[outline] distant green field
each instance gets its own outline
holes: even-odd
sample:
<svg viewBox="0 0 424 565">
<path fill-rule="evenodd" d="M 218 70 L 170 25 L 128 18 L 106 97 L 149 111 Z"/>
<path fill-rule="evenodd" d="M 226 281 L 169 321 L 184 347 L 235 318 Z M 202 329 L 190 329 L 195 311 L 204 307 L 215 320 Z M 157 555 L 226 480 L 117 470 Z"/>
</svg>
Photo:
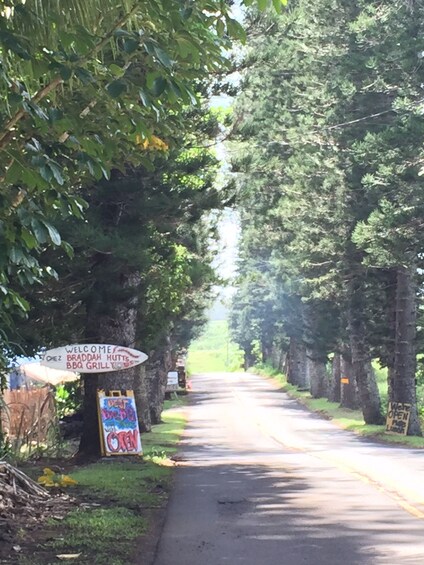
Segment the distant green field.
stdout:
<svg viewBox="0 0 424 565">
<path fill-rule="evenodd" d="M 196 340 L 191 345 L 188 352 L 188 372 L 191 374 L 199 373 L 222 372 L 228 372 L 240 370 L 243 362 L 243 353 L 236 344 L 231 341 L 228 326 L 228 322 L 224 320 L 213 320 L 208 323 L 203 334 Z"/>
</svg>

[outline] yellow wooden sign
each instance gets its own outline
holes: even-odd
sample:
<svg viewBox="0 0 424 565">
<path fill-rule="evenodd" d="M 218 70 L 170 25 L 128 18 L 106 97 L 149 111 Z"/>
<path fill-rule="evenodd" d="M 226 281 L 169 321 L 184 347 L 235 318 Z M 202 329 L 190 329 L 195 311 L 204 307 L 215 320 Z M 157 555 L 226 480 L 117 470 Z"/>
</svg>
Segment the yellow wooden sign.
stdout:
<svg viewBox="0 0 424 565">
<path fill-rule="evenodd" d="M 349 378 L 345 377 L 342 377 L 340 382 L 343 384 L 349 384 L 350 380 L 349 382 Z"/>
<path fill-rule="evenodd" d="M 395 433 L 400 434 L 407 435 L 410 416 L 411 408 L 411 404 L 399 402 L 389 402 L 387 415 L 386 426 L 386 431 Z"/>
</svg>

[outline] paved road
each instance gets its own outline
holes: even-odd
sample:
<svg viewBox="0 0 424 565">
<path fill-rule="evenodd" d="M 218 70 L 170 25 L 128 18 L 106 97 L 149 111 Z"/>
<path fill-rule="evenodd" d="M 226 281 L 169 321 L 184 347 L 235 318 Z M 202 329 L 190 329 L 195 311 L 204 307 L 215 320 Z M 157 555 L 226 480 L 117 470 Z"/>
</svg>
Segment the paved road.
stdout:
<svg viewBox="0 0 424 565">
<path fill-rule="evenodd" d="M 188 409 L 189 422 L 181 447 L 181 458 L 155 565 L 367 565 L 394 564 L 424 565 L 424 451 L 388 447 L 363 440 L 308 412 L 275 388 L 270 382 L 248 373 L 202 375 L 194 378 L 190 405 Z"/>
</svg>

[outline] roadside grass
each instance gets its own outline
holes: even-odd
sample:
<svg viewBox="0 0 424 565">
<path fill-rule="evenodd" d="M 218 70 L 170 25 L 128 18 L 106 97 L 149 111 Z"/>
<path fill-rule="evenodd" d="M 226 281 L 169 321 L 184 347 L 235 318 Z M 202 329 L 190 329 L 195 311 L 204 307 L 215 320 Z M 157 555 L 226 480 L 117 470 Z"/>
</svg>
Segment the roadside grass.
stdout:
<svg viewBox="0 0 424 565">
<path fill-rule="evenodd" d="M 232 372 L 240 370 L 243 360 L 243 352 L 231 339 L 227 320 L 210 320 L 206 326 L 204 331 L 200 337 L 191 343 L 188 353 L 187 368 L 189 374 L 219 372 Z"/>
<path fill-rule="evenodd" d="M 78 556 L 68 561 L 80 565 L 126 565 L 132 562 L 137 538 L 148 532 L 152 513 L 164 507 L 171 487 L 173 464 L 170 458 L 177 450 L 177 445 L 185 425 L 185 418 L 181 409 L 183 401 L 166 402 L 166 408 L 174 408 L 163 413 L 163 422 L 153 427 L 152 433 L 142 435 L 144 458 L 109 458 L 81 467 L 75 467 L 69 474 L 79 483 L 68 492 L 72 496 L 78 497 L 82 504 L 62 518 L 50 517 L 46 524 L 47 539 L 41 541 L 36 548 L 31 547 L 33 554 L 30 558 L 25 550 L 19 558 L 18 565 L 47 565 L 58 562 L 56 556 L 61 554 Z"/>
<path fill-rule="evenodd" d="M 281 387 L 281 390 L 285 392 L 291 397 L 296 399 L 310 410 L 317 413 L 330 420 L 340 427 L 353 432 L 358 435 L 365 437 L 369 437 L 387 443 L 401 445 L 414 448 L 424 448 L 424 437 L 406 436 L 385 431 L 385 425 L 375 425 L 365 424 L 361 411 L 344 408 L 338 403 L 331 402 L 324 398 L 314 399 L 308 391 L 300 391 L 294 386 L 288 383 L 285 375 L 266 365 L 257 365 L 250 371 L 265 377 L 270 378 Z M 382 404 L 385 413 L 387 406 L 387 383 L 385 369 L 375 365 L 378 386 L 381 394 Z"/>
</svg>

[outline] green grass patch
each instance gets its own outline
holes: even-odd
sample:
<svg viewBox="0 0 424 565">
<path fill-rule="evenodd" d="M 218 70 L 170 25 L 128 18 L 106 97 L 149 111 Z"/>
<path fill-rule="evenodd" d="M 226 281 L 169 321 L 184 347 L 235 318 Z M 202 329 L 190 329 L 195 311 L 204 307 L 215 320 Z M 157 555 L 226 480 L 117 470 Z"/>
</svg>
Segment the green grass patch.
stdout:
<svg viewBox="0 0 424 565">
<path fill-rule="evenodd" d="M 68 513 L 63 520 L 49 519 L 46 528 L 49 532 L 49 540 L 41 544 L 29 561 L 27 555 L 19 555 L 19 565 L 46 565 L 51 562 L 57 562 L 56 554 L 81 554 L 78 558 L 70 561 L 79 565 L 126 565 L 133 562 L 132 558 L 136 545 L 135 540 L 148 530 L 149 524 L 148 519 L 151 511 L 163 507 L 170 489 L 173 467 L 169 458 L 175 451 L 185 425 L 185 417 L 180 409 L 184 403 L 181 399 L 166 402 L 166 408 L 174 408 L 163 413 L 163 422 L 153 427 L 152 433 L 142 435 L 144 458 L 131 457 L 126 460 L 111 457 L 95 463 L 74 469 L 70 474 L 79 484 L 69 492 L 88 504 Z"/>
<path fill-rule="evenodd" d="M 68 514 L 61 524 L 61 528 L 67 528 L 63 536 L 49 542 L 45 545 L 60 554 L 81 554 L 77 562 L 81 564 L 103 564 L 124 565 L 133 551 L 133 542 L 147 529 L 147 520 L 143 517 L 126 508 L 118 506 L 111 508 L 100 508 L 89 510 L 76 510 Z"/>
<path fill-rule="evenodd" d="M 285 375 L 268 366 L 260 365 L 253 368 L 252 372 L 266 377 L 271 378 L 281 386 L 281 390 L 288 393 L 291 397 L 296 399 L 309 409 L 329 419 L 342 428 L 353 432 L 359 435 L 373 438 L 386 443 L 402 445 L 415 448 L 424 448 L 424 437 L 406 436 L 386 432 L 385 425 L 375 425 L 365 424 L 361 410 L 352 410 L 342 407 L 337 403 L 331 402 L 323 398 L 315 399 L 310 395 L 309 391 L 300 391 L 294 386 L 288 383 Z M 377 376 L 377 380 L 379 387 L 385 385 L 385 397 L 387 400 L 387 376 L 386 369 L 380 367 Z"/>
<path fill-rule="evenodd" d="M 208 323 L 203 333 L 197 340 L 193 341 L 189 349 L 188 356 L 187 369 L 190 374 L 218 372 L 230 372 L 240 370 L 243 363 L 243 352 L 230 338 L 228 323 L 226 320 L 213 320 Z"/>
</svg>

